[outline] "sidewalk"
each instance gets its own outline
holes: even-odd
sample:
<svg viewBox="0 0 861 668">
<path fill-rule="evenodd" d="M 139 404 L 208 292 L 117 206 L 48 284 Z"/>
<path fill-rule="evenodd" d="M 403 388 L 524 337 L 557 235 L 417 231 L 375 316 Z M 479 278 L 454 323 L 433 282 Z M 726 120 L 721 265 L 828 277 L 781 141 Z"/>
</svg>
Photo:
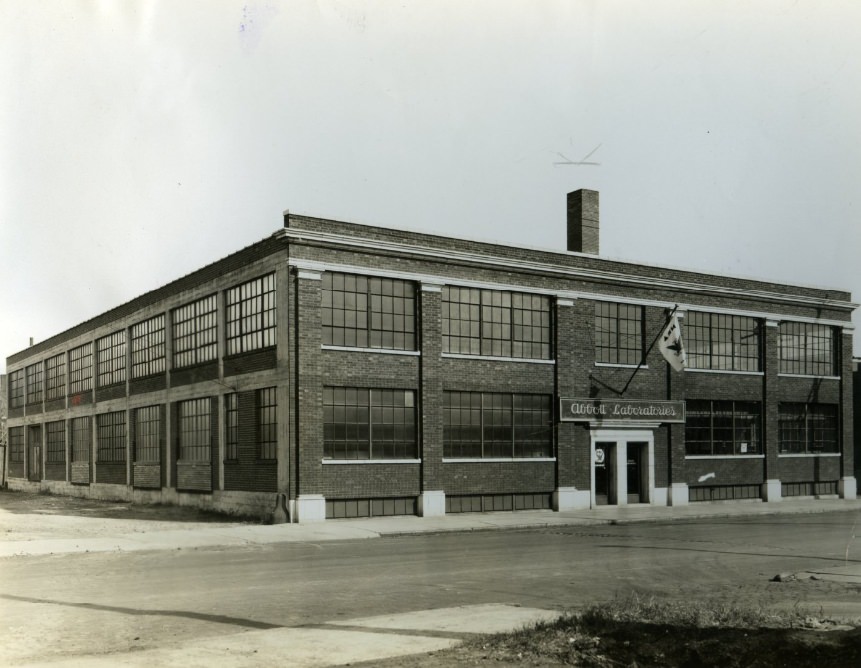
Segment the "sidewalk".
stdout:
<svg viewBox="0 0 861 668">
<path fill-rule="evenodd" d="M 861 500 L 805 500 L 786 499 L 776 503 L 749 502 L 699 503 L 675 507 L 641 505 L 623 506 L 605 506 L 593 509 L 561 512 L 537 511 L 456 514 L 439 517 L 389 517 L 337 520 L 308 524 L 257 525 L 228 521 L 203 523 L 87 517 L 52 514 L 10 512 L 0 507 L 0 557 L 9 557 L 87 552 L 117 552 L 189 549 L 225 546 L 249 546 L 279 543 L 366 539 L 394 536 L 580 525 L 584 526 L 655 522 L 679 522 L 710 518 L 753 516 L 781 516 L 846 511 L 859 512 L 859 531 L 861 531 Z"/>
</svg>

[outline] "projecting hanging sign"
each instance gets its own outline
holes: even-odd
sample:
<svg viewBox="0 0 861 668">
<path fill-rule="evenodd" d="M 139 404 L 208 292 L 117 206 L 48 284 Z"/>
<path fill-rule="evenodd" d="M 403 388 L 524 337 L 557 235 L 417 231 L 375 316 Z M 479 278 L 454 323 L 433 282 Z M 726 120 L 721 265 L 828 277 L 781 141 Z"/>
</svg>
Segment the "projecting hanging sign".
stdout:
<svg viewBox="0 0 861 668">
<path fill-rule="evenodd" d="M 614 400 L 610 399 L 561 399 L 560 401 L 560 420 L 596 423 L 610 421 L 678 423 L 685 423 L 685 401 Z"/>
</svg>

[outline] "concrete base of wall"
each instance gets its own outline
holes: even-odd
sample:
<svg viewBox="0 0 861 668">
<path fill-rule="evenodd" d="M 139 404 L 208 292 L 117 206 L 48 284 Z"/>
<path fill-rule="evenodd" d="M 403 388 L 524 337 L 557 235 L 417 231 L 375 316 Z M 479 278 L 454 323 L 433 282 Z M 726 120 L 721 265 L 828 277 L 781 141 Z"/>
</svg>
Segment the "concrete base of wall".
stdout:
<svg viewBox="0 0 861 668">
<path fill-rule="evenodd" d="M 418 496 L 418 515 L 422 517 L 428 517 L 441 516 L 445 515 L 445 495 L 444 491 L 426 491 Z"/>
<path fill-rule="evenodd" d="M 689 489 L 687 483 L 672 483 L 669 490 L 669 496 L 668 501 L 670 506 L 683 506 L 689 504 Z"/>
<path fill-rule="evenodd" d="M 782 487 L 780 479 L 770 479 L 762 483 L 762 500 L 766 502 L 780 502 L 782 497 Z"/>
<path fill-rule="evenodd" d="M 838 484 L 838 491 L 840 498 L 847 499 L 857 499 L 857 483 L 856 478 L 850 476 L 841 478 Z"/>
<path fill-rule="evenodd" d="M 589 490 L 579 490 L 573 487 L 559 488 L 553 493 L 553 508 L 556 512 L 569 510 L 588 509 L 591 505 L 591 494 Z"/>
<path fill-rule="evenodd" d="M 300 523 L 312 523 L 325 521 L 326 517 L 326 509 L 325 498 L 321 495 L 300 495 L 296 501 L 296 509 L 297 521 Z"/>
<path fill-rule="evenodd" d="M 653 494 L 651 501 L 651 505 L 661 506 L 665 506 L 669 505 L 669 498 L 668 489 L 664 488 L 656 487 Z"/>
</svg>

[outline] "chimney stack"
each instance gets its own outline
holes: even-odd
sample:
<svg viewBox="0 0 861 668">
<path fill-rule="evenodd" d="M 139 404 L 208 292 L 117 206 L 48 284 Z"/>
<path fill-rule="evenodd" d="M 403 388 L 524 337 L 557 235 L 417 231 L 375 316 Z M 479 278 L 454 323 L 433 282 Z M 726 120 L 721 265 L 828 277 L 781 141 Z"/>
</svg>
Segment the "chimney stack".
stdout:
<svg viewBox="0 0 861 668">
<path fill-rule="evenodd" d="M 599 191 L 581 189 L 567 194 L 567 250 L 595 255 L 599 255 Z"/>
</svg>

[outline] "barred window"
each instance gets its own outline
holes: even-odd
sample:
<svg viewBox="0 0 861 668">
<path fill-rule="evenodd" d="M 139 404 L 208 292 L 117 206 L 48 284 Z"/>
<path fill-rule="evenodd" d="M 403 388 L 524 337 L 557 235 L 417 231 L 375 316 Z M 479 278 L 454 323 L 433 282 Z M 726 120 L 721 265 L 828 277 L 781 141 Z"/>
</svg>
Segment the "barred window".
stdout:
<svg viewBox="0 0 861 668">
<path fill-rule="evenodd" d="M 59 354 L 46 360 L 46 400 L 51 400 L 61 398 L 65 396 L 66 388 L 66 377 L 65 354 Z"/>
<path fill-rule="evenodd" d="M 173 338 L 173 368 L 179 368 L 214 360 L 217 355 L 217 300 L 215 295 L 211 295 L 190 304 L 177 308 L 172 312 Z"/>
<path fill-rule="evenodd" d="M 745 371 L 760 371 L 760 321 L 750 317 L 722 314 L 695 312 L 691 311 L 687 314 L 684 333 L 688 367 L 698 369 Z"/>
<path fill-rule="evenodd" d="M 276 302 L 275 273 L 249 281 L 226 291 L 226 342 L 228 355 L 246 352 L 276 345 Z"/>
<path fill-rule="evenodd" d="M 642 307 L 633 305 L 600 301 L 595 303 L 595 339 L 596 361 L 600 363 L 636 365 L 643 361 L 643 340 L 644 320 Z"/>
<path fill-rule="evenodd" d="M 687 400 L 686 407 L 685 442 L 687 455 L 741 455 L 762 453 L 761 422 L 761 404 L 757 402 L 745 402 L 698 400 Z"/>
<path fill-rule="evenodd" d="M 371 389 L 347 387 L 324 387 L 324 457 L 334 459 L 356 460 L 365 459 L 412 459 L 417 457 L 414 392 L 410 390 L 384 389 Z"/>
<path fill-rule="evenodd" d="M 22 369 L 9 374 L 8 388 L 9 396 L 9 407 L 14 408 L 23 407 L 25 400 L 25 371 Z"/>
<path fill-rule="evenodd" d="M 444 419 L 444 456 L 451 458 L 518 458 L 551 457 L 553 450 L 553 421 L 550 395 L 445 391 L 443 411 Z"/>
<path fill-rule="evenodd" d="M 324 345 L 401 350 L 416 350 L 415 326 L 415 288 L 411 281 L 327 272 L 322 275 L 322 341 Z"/>
<path fill-rule="evenodd" d="M 9 449 L 9 461 L 15 463 L 21 463 L 24 461 L 25 439 L 24 427 L 11 427 L 8 429 Z"/>
<path fill-rule="evenodd" d="M 47 448 L 46 455 L 48 463 L 64 463 L 66 458 L 65 455 L 65 421 L 61 420 L 60 421 L 50 422 L 46 423 L 46 438 L 47 442 L 46 447 Z"/>
<path fill-rule="evenodd" d="M 122 330 L 96 340 L 97 386 L 102 387 L 125 382 L 126 378 L 126 332 Z"/>
<path fill-rule="evenodd" d="M 166 368 L 165 316 L 163 314 L 131 326 L 131 375 L 133 379 L 164 373 Z"/>
<path fill-rule="evenodd" d="M 836 376 L 836 359 L 835 330 L 830 326 L 796 322 L 780 322 L 779 338 L 780 373 L 822 376 Z"/>
<path fill-rule="evenodd" d="M 238 459 L 238 402 L 236 393 L 225 394 L 225 427 L 226 449 L 226 459 L 231 460 Z"/>
<path fill-rule="evenodd" d="M 74 395 L 91 389 L 92 385 L 92 344 L 88 343 L 74 349 L 69 352 L 69 394 Z"/>
<path fill-rule="evenodd" d="M 90 459 L 90 451 L 92 443 L 91 422 L 90 417 L 72 418 L 70 431 L 71 435 L 71 453 L 73 462 L 88 462 Z"/>
<path fill-rule="evenodd" d="M 782 403 L 779 406 L 779 452 L 783 454 L 802 454 L 835 453 L 839 452 L 838 410 L 835 404 Z"/>
<path fill-rule="evenodd" d="M 259 459 L 273 460 L 277 458 L 277 411 L 276 388 L 273 387 L 257 390 Z"/>
<path fill-rule="evenodd" d="M 150 406 L 136 409 L 134 413 L 134 440 L 135 444 L 134 461 L 140 463 L 158 463 L 160 459 L 161 406 Z"/>
<path fill-rule="evenodd" d="M 43 395 L 43 367 L 41 362 L 34 364 L 26 367 L 26 403 L 29 404 L 41 403 Z"/>
<path fill-rule="evenodd" d="M 451 286 L 444 286 L 442 296 L 442 329 L 444 353 L 494 356 L 534 359 L 551 359 L 551 304 L 550 297 L 523 293 Z"/>
<path fill-rule="evenodd" d="M 96 415 L 97 427 L 97 462 L 126 462 L 126 415 L 125 410 Z"/>
<path fill-rule="evenodd" d="M 184 461 L 211 462 L 211 400 L 207 398 L 179 402 L 179 460 Z"/>
</svg>

